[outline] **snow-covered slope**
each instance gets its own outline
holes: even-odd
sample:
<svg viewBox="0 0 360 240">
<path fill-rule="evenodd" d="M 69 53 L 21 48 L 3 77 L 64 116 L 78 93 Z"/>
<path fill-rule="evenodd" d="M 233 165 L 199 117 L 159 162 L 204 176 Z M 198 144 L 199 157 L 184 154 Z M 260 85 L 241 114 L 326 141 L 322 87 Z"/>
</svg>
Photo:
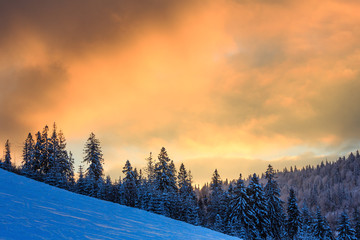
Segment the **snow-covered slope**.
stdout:
<svg viewBox="0 0 360 240">
<path fill-rule="evenodd" d="M 118 239 L 172 239 L 170 240 L 184 239 L 188 240 L 195 239 L 213 240 L 228 239 L 238 239 L 204 228 L 195 226 L 144 211 L 76 194 L 41 183 L 0 169 L 0 239 Z"/>
</svg>

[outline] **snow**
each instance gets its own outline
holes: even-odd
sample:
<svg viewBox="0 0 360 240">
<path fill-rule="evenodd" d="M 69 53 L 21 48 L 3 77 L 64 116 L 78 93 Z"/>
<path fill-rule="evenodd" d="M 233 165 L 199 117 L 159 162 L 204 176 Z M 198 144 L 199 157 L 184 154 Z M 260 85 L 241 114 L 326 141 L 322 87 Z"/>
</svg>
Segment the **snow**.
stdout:
<svg viewBox="0 0 360 240">
<path fill-rule="evenodd" d="M 104 239 L 110 240 L 115 239 L 151 239 L 192 240 L 213 240 L 239 239 L 204 228 L 195 226 L 141 210 L 80 195 L 50 186 L 0 169 L 0 239 Z"/>
</svg>

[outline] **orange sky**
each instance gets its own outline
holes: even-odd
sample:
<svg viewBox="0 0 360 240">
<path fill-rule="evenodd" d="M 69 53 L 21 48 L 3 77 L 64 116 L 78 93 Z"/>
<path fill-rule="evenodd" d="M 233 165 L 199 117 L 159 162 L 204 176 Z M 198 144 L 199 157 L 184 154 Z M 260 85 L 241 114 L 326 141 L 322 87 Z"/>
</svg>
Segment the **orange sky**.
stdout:
<svg viewBox="0 0 360 240">
<path fill-rule="evenodd" d="M 236 178 L 240 172 L 246 175 L 254 171 L 264 171 L 268 160 L 281 168 L 285 165 L 311 163 L 326 159 L 335 160 L 337 155 L 358 149 L 360 113 L 357 106 L 360 99 L 359 65 L 360 61 L 360 3 L 356 1 L 298 1 L 286 0 L 268 1 L 226 0 L 170 1 L 166 0 L 132 1 L 68 1 L 56 2 L 42 0 L 30 3 L 24 0 L 0 4 L 0 78 L 2 89 L 0 96 L 0 139 L 3 143 L 8 137 L 16 150 L 20 148 L 28 132 L 34 132 L 55 121 L 67 137 L 69 150 L 74 152 L 77 165 L 82 159 L 82 148 L 91 131 L 101 140 L 104 153 L 106 174 L 118 176 L 127 158 L 137 167 L 142 167 L 150 150 L 156 155 L 164 145 L 178 167 L 181 161 L 192 170 L 196 183 L 209 180 L 214 168 L 218 168 L 223 178 Z M 15 159 L 20 162 L 20 152 Z"/>
</svg>

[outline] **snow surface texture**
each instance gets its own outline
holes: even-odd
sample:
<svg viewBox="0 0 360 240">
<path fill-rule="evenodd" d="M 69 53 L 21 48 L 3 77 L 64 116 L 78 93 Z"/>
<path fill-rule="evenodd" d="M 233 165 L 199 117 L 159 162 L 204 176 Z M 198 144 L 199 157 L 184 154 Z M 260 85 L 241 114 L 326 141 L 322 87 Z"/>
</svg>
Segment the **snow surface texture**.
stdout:
<svg viewBox="0 0 360 240">
<path fill-rule="evenodd" d="M 196 239 L 213 240 L 238 239 L 204 228 L 195 226 L 141 210 L 80 195 L 50 186 L 0 169 L 0 239 L 110 239 L 125 239 L 148 239 L 187 240 Z"/>
</svg>

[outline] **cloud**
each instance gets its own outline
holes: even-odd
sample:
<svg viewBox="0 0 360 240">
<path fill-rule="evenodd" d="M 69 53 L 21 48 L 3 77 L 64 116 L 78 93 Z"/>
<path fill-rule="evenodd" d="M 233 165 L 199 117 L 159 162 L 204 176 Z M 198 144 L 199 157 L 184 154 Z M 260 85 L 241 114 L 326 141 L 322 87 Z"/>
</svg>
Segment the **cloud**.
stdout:
<svg viewBox="0 0 360 240">
<path fill-rule="evenodd" d="M 177 163 L 185 159 L 193 159 L 195 168 L 193 172 L 201 171 L 196 159 L 211 159 L 214 165 L 221 164 L 217 159 L 279 159 L 281 154 L 288 156 L 301 155 L 300 151 L 289 152 L 296 148 L 306 152 L 317 148 L 316 155 L 347 151 L 359 142 L 359 114 L 357 109 L 359 82 L 359 60 L 360 18 L 357 13 L 360 7 L 356 1 L 297 2 L 288 0 L 278 1 L 241 1 L 229 0 L 207 1 L 169 1 L 161 0 L 139 1 L 89 1 L 47 1 L 18 1 L 0 3 L 0 27 L 2 31 L 0 38 L 0 81 L 5 87 L 0 98 L 0 130 L 7 136 L 20 135 L 23 139 L 27 131 L 36 131 L 45 125 L 56 121 L 71 143 L 78 148 L 87 139 L 89 132 L 94 131 L 106 147 L 104 152 L 111 166 L 120 166 L 120 162 L 130 159 L 141 165 L 145 154 L 165 146 L 171 149 Z M 77 149 L 74 156 L 81 160 L 81 150 Z"/>
<path fill-rule="evenodd" d="M 47 66 L 37 67 L 29 67 L 12 69 L 8 69 L 1 71 L 0 81 L 2 85 L 2 93 L 0 99 L 0 130 L 3 136 L 10 138 L 21 136 L 25 136 L 27 131 L 31 130 L 31 119 L 29 117 L 56 107 L 56 102 L 60 97 L 61 99 L 62 87 L 67 81 L 67 75 L 66 71 L 61 65 L 55 64 L 51 64 Z"/>
</svg>

